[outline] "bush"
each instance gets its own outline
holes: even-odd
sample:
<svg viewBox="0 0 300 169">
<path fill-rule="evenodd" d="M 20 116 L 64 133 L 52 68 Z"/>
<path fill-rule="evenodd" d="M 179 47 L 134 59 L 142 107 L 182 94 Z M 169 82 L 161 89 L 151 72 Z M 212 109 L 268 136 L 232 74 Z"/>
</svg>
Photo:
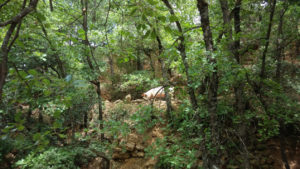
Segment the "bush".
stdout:
<svg viewBox="0 0 300 169">
<path fill-rule="evenodd" d="M 57 169 L 78 169 L 85 164 L 87 164 L 89 160 L 90 160 L 95 157 L 96 157 L 96 153 L 91 150 L 91 149 L 83 147 L 66 147 L 62 148 L 52 147 L 47 150 L 39 154 L 32 153 L 30 154 L 24 159 L 19 160 L 16 164 L 16 166 L 21 168 L 24 169 Z"/>
<path fill-rule="evenodd" d="M 0 139 L 0 164 L 5 160 L 4 157 L 6 154 L 10 152 L 13 148 L 13 144 L 10 143 L 11 140 L 8 140 L 4 139 L 4 140 Z"/>
<path fill-rule="evenodd" d="M 124 81 L 120 86 L 120 90 L 123 91 L 127 91 L 131 94 L 133 98 L 139 98 L 143 92 L 151 88 L 156 87 L 160 85 L 158 81 L 159 80 L 152 79 L 150 76 L 149 72 L 145 71 L 136 71 L 135 73 L 129 74 L 123 76 L 122 79 Z"/>
</svg>

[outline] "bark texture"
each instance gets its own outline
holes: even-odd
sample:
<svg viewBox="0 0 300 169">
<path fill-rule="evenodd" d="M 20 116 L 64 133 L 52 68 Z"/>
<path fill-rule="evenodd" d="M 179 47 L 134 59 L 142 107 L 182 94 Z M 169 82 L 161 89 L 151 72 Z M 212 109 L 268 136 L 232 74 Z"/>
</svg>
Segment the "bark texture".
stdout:
<svg viewBox="0 0 300 169">
<path fill-rule="evenodd" d="M 19 14 L 18 14 L 9 20 L 0 23 L 0 27 L 6 26 L 9 25 L 9 27 L 6 33 L 1 46 L 0 57 L 0 103 L 2 103 L 3 88 L 5 84 L 5 82 L 8 72 L 8 58 L 9 52 L 15 41 L 18 37 L 21 24 L 23 18 L 30 13 L 33 12 L 36 7 L 38 3 L 38 0 L 31 0 L 27 8 L 26 5 L 27 0 L 24 0 L 22 8 Z M 13 32 L 17 29 L 15 36 L 13 36 Z M 16 26 L 19 25 L 18 27 Z"/>
<path fill-rule="evenodd" d="M 181 57 L 182 60 L 185 68 L 185 72 L 187 77 L 188 89 L 188 91 L 191 103 L 194 110 L 196 110 L 198 107 L 198 105 L 196 97 L 195 92 L 192 86 L 191 87 L 192 81 L 190 77 L 189 70 L 189 66 L 187 60 L 185 45 L 185 38 L 183 34 L 184 33 L 182 29 L 182 27 L 179 21 L 175 21 L 175 23 L 179 32 L 180 32 L 179 40 L 179 44 L 177 48 L 180 53 Z M 168 9 L 170 13 L 172 16 L 176 16 L 174 11 L 171 5 L 168 0 L 162 0 L 165 5 Z"/>
<path fill-rule="evenodd" d="M 88 39 L 88 24 L 87 19 L 88 4 L 88 0 L 81 0 L 82 9 L 83 21 L 82 25 L 85 32 L 85 37 L 84 41 L 83 41 L 86 46 L 86 49 L 90 49 L 90 53 L 93 59 L 96 66 L 96 69 L 93 65 L 92 60 L 89 54 L 89 52 L 86 52 L 86 56 L 88 64 L 92 72 L 93 71 L 97 71 L 97 67 L 99 71 L 99 66 L 96 61 L 94 57 L 93 50 L 90 43 Z M 103 117 L 102 101 L 101 94 L 101 88 L 100 78 L 90 81 L 90 82 L 95 85 L 98 98 L 98 106 L 99 116 L 98 118 L 100 122 L 100 130 L 104 129 L 103 128 L 103 121 L 102 123 Z M 104 133 L 101 133 L 100 138 L 102 141 L 104 138 Z M 100 74 L 100 71 L 99 72 Z"/>
<path fill-rule="evenodd" d="M 204 39 L 206 50 L 208 54 L 207 55 L 208 62 L 213 65 L 214 65 L 213 73 L 209 76 L 208 81 L 208 110 L 210 114 L 210 124 L 211 136 L 212 148 L 216 150 L 214 151 L 217 153 L 209 153 L 207 150 L 204 154 L 206 159 L 205 158 L 203 162 L 204 168 L 220 168 L 220 162 L 219 158 L 220 144 L 218 128 L 217 107 L 218 102 L 217 98 L 218 90 L 218 83 L 219 83 L 216 64 L 216 59 L 212 57 L 212 53 L 215 51 L 213 42 L 211 29 L 210 25 L 209 16 L 208 3 L 204 0 L 197 0 L 197 7 L 199 11 L 201 19 L 201 25 L 203 32 Z"/>
</svg>

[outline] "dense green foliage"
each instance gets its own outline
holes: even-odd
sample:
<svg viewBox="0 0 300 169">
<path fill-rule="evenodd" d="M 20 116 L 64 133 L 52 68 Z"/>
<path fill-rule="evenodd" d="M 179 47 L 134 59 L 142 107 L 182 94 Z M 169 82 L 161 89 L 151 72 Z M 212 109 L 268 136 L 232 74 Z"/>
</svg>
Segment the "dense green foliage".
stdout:
<svg viewBox="0 0 300 169">
<path fill-rule="evenodd" d="M 110 160 L 120 136 L 125 137 L 132 132 L 144 134 L 154 127 L 160 126 L 164 132 L 164 137 L 145 148 L 146 157 L 158 157 L 157 168 L 233 168 L 238 165 L 242 168 L 254 168 L 259 165 L 251 162 L 257 144 L 274 138 L 299 137 L 300 133 L 300 54 L 300 3 L 296 0 L 115 0 L 51 0 L 47 1 L 35 0 L 0 0 L 0 39 L 1 43 L 0 66 L 0 166 L 28 168 L 80 168 L 86 165 L 101 152 Z M 166 104 L 166 112 L 151 105 L 140 105 L 130 109 L 124 105 L 143 98 L 141 94 L 156 86 L 175 87 L 175 97 L 165 98 L 178 103 L 173 108 Z M 113 102 L 120 100 L 127 100 L 112 109 L 104 104 L 107 100 Z M 14 155 L 13 160 L 8 157 L 10 153 Z"/>
</svg>

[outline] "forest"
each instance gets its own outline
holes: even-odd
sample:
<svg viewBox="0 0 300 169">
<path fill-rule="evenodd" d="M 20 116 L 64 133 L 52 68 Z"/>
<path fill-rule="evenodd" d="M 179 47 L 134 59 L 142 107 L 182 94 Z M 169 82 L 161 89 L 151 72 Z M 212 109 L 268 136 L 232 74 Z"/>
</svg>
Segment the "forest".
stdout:
<svg viewBox="0 0 300 169">
<path fill-rule="evenodd" d="M 0 0 L 0 169 L 300 169 L 300 0 Z"/>
</svg>

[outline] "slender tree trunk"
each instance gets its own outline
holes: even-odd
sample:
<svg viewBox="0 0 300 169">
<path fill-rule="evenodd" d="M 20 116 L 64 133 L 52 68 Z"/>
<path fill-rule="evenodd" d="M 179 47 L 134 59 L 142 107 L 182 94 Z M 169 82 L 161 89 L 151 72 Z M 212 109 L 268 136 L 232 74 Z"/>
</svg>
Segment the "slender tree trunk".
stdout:
<svg viewBox="0 0 300 169">
<path fill-rule="evenodd" d="M 258 87 L 258 91 L 260 95 L 262 95 L 261 90 L 263 82 L 264 78 L 265 80 L 265 75 L 266 59 L 266 55 L 268 51 L 269 44 L 271 32 L 272 24 L 273 24 L 273 20 L 276 4 L 276 0 L 272 0 L 272 2 L 270 8 L 271 8 L 270 10 L 270 14 L 268 27 L 267 34 L 265 39 L 266 43 L 265 41 L 265 46 L 262 56 L 261 60 L 262 60 L 261 70 L 260 75 L 260 82 Z"/>
<path fill-rule="evenodd" d="M 277 64 L 276 70 L 275 79 L 277 82 L 277 83 L 281 84 L 281 75 L 282 59 L 282 55 L 284 50 L 284 46 L 282 45 L 283 33 L 283 23 L 284 15 L 288 6 L 286 5 L 286 1 L 284 7 L 280 12 L 278 28 L 276 46 L 276 53 L 275 53 Z M 288 161 L 288 160 L 285 149 L 285 137 L 286 129 L 282 119 L 279 119 L 280 129 L 280 149 L 282 160 L 286 169 L 290 169 L 290 167 Z M 280 98 L 278 98 L 276 99 L 277 105 L 280 105 Z"/>
<path fill-rule="evenodd" d="M 140 49 L 138 46 L 137 53 L 137 59 L 136 57 L 137 61 L 136 59 L 137 68 L 136 66 L 137 70 L 143 70 L 142 62 L 141 59 L 140 55 L 141 51 L 140 53 Z"/>
<path fill-rule="evenodd" d="M 108 34 L 107 25 L 108 21 L 111 8 L 111 4 L 110 0 L 107 2 L 109 3 L 108 10 L 106 15 L 105 24 L 104 22 L 105 30 L 105 36 L 109 52 L 110 53 L 106 56 L 108 56 L 108 60 L 110 68 L 110 75 L 112 79 L 112 85 L 116 84 L 115 83 L 114 72 L 113 59 L 111 51 L 110 42 L 109 44 Z"/>
<path fill-rule="evenodd" d="M 100 78 L 96 84 L 96 88 L 98 97 L 98 107 L 99 115 L 98 119 L 100 122 L 100 130 L 102 130 L 104 128 L 103 123 L 103 113 L 102 102 L 101 93 Z M 100 139 L 103 140 L 104 138 L 104 133 L 101 131 L 102 132 L 100 136 Z"/>
<path fill-rule="evenodd" d="M 97 9 L 98 11 L 97 6 L 97 0 L 93 0 L 94 10 L 93 8 L 92 21 L 94 23 L 96 23 L 97 19 Z"/>
<path fill-rule="evenodd" d="M 98 96 L 98 106 L 99 116 L 98 118 L 100 122 L 100 130 L 103 130 L 103 111 L 102 106 L 101 89 L 100 78 L 99 78 L 92 81 L 91 81 L 96 87 L 96 92 Z M 81 0 L 82 5 L 83 21 L 83 26 L 85 33 L 85 45 L 89 46 L 91 51 L 92 56 L 93 58 L 93 52 L 88 39 L 88 35 L 87 18 L 88 0 Z M 90 66 L 91 71 L 93 71 L 95 70 L 91 60 L 89 54 L 87 54 L 88 65 Z M 100 137 L 102 141 L 104 138 L 104 133 L 101 133 Z M 98 68 L 99 70 L 99 66 L 94 57 L 94 61 L 96 65 Z M 100 71 L 99 72 L 100 74 Z"/>
<path fill-rule="evenodd" d="M 5 25 L 10 25 L 8 30 L 6 33 L 1 46 L 0 57 L 0 105 L 2 108 L 2 101 L 3 89 L 8 72 L 8 56 L 9 52 L 15 41 L 18 37 L 18 33 L 20 29 L 20 25 L 19 26 L 17 30 L 17 32 L 13 38 L 14 39 L 11 39 L 17 25 L 21 23 L 22 19 L 27 15 L 33 11 L 36 7 L 38 3 L 38 0 L 31 0 L 27 8 L 26 6 L 25 8 L 27 0 L 23 1 L 22 9 L 19 14 L 18 14 L 10 20 L 3 22 L 0 23 L 0 27 L 7 26 Z M 3 5 L 3 6 L 10 1 L 6 1 Z"/>
<path fill-rule="evenodd" d="M 45 37 L 45 38 L 49 44 L 51 49 L 54 53 L 54 55 L 52 56 L 54 56 L 57 63 L 58 69 L 60 73 L 57 74 L 59 74 L 59 78 L 65 78 L 66 76 L 65 70 L 64 68 L 64 64 L 62 60 L 60 59 L 59 54 L 55 47 L 48 36 L 47 30 L 46 29 L 43 24 L 41 20 L 38 19 L 38 20 L 40 23 L 43 33 Z"/>
<path fill-rule="evenodd" d="M 89 46 L 88 33 L 88 25 L 87 18 L 88 14 L 87 16 L 88 4 L 88 0 L 81 0 L 82 10 L 83 20 L 83 24 L 82 24 L 84 32 L 85 32 L 85 40 L 84 38 L 83 42 L 86 46 L 85 50 L 87 62 L 91 70 L 94 70 L 94 65 L 93 67 L 92 61 L 88 53 L 90 52 L 87 51 Z"/>
<path fill-rule="evenodd" d="M 149 48 L 149 50 L 147 49 L 145 49 L 143 50 L 145 54 L 148 58 L 150 63 L 151 70 L 153 73 L 153 78 L 155 78 L 155 69 L 153 61 L 151 56 L 151 52 Z"/>
<path fill-rule="evenodd" d="M 88 126 L 88 112 L 86 111 L 84 111 L 83 124 L 83 128 L 87 128 Z"/>
<path fill-rule="evenodd" d="M 9 51 L 8 49 L 9 41 L 13 33 L 13 32 L 17 25 L 18 24 L 14 23 L 12 24 L 11 24 L 6 34 L 1 47 L 1 51 L 0 55 L 1 59 L 0 68 L 0 100 L 2 103 L 2 93 L 5 82 L 8 72 L 8 55 Z"/>
<path fill-rule="evenodd" d="M 167 70 L 165 62 L 160 58 L 163 51 L 163 47 L 160 39 L 157 33 L 156 34 L 156 39 L 158 43 L 159 53 L 158 59 L 161 64 L 162 73 L 164 82 L 163 86 L 164 88 L 165 95 L 167 107 L 167 112 L 166 110 L 167 116 L 166 114 L 167 118 L 168 119 L 172 119 L 171 114 L 172 108 L 171 103 L 171 99 L 169 91 L 169 79 L 167 74 Z"/>
<path fill-rule="evenodd" d="M 188 91 L 190 98 L 191 103 L 194 110 L 196 110 L 198 107 L 198 105 L 194 90 L 191 84 L 192 84 L 192 81 L 189 74 L 189 66 L 187 60 L 185 45 L 185 39 L 183 33 L 183 31 L 181 25 L 179 21 L 174 22 L 176 23 L 177 28 L 180 33 L 181 34 L 179 38 L 178 38 L 180 42 L 177 48 L 180 53 L 181 57 L 182 60 L 185 68 L 185 72 L 187 77 L 188 89 Z M 166 6 L 169 10 L 170 14 L 173 16 L 175 16 L 175 13 L 171 5 L 168 0 L 162 0 Z"/>
<path fill-rule="evenodd" d="M 223 19 L 225 30 L 225 35 L 228 41 L 229 41 L 228 46 L 229 52 L 230 50 L 232 54 L 235 59 L 236 63 L 241 65 L 240 52 L 239 54 L 240 46 L 240 39 L 238 35 L 235 40 L 234 41 L 232 35 L 232 31 L 230 22 L 229 9 L 227 0 L 220 0 L 221 7 L 223 15 Z M 237 81 L 235 85 L 234 86 L 234 90 L 236 102 L 235 103 L 235 109 L 238 115 L 242 117 L 244 116 L 245 108 L 246 108 L 245 103 L 244 89 L 245 83 L 242 81 Z M 245 169 L 249 169 L 250 167 L 248 153 L 246 145 L 247 135 L 246 133 L 247 127 L 245 123 L 242 123 L 237 126 L 238 130 L 238 134 L 241 139 L 242 139 L 240 144 L 241 146 L 243 161 L 243 166 Z M 234 23 L 234 27 L 235 33 L 237 36 L 241 31 L 240 27 L 241 23 L 240 18 L 241 0 L 237 0 L 234 7 L 233 11 Z"/>
<path fill-rule="evenodd" d="M 96 66 L 99 70 L 99 66 L 96 61 L 93 55 L 93 51 L 88 39 L 88 27 L 87 16 L 88 4 L 88 0 L 81 0 L 82 7 L 83 23 L 83 28 L 85 32 L 85 38 L 84 43 L 88 49 L 88 47 L 89 47 L 91 55 L 92 56 Z M 100 130 L 103 130 L 103 114 L 102 103 L 100 83 L 100 78 L 99 78 L 92 81 L 90 82 L 96 86 L 96 92 L 98 96 L 98 106 L 99 116 L 98 118 L 100 122 Z M 87 51 L 86 55 L 89 67 L 90 67 L 91 71 L 95 71 L 95 69 L 92 63 L 92 61 Z M 102 141 L 104 138 L 104 134 L 103 132 L 100 136 Z M 100 71 L 99 72 L 100 74 Z"/>
<path fill-rule="evenodd" d="M 49 0 L 50 7 L 50 11 L 53 12 L 54 11 L 53 4 L 52 0 Z"/>
<path fill-rule="evenodd" d="M 281 51 L 284 51 L 284 47 L 281 42 L 283 39 L 283 19 L 286 9 L 282 9 L 280 13 L 279 23 L 278 28 L 277 36 L 276 47 L 276 58 L 277 64 L 275 77 L 278 83 L 279 81 L 280 83 L 281 78 L 281 74 L 282 60 L 282 54 L 283 52 Z"/>
<path fill-rule="evenodd" d="M 215 150 L 217 152 L 213 154 L 206 152 L 204 152 L 205 158 L 203 162 L 204 168 L 215 168 L 215 167 L 219 168 L 220 164 L 219 151 L 220 153 L 220 141 L 218 129 L 217 106 L 218 83 L 219 83 L 216 65 L 216 60 L 212 57 L 211 53 L 214 52 L 214 48 L 211 29 L 210 26 L 208 4 L 205 0 L 197 0 L 197 7 L 199 11 L 201 19 L 201 27 L 202 27 L 205 44 L 206 50 L 208 53 L 207 57 L 210 64 L 214 65 L 214 70 L 209 78 L 208 83 L 208 110 L 210 114 L 210 120 L 211 138 L 212 146 Z"/>
<path fill-rule="evenodd" d="M 279 122 L 280 120 L 279 124 L 280 122 L 280 150 L 282 161 L 286 169 L 290 169 L 289 162 L 288 164 L 288 159 L 286 153 L 286 148 L 285 144 L 286 146 L 285 139 L 286 141 L 285 137 L 285 133 L 287 132 L 285 127 L 285 123 L 284 125 L 283 120 L 280 119 Z"/>
<path fill-rule="evenodd" d="M 41 132 L 43 121 L 43 117 L 42 113 L 44 112 L 44 107 L 43 110 L 39 110 L 39 114 L 38 119 L 39 123 L 38 124 L 38 132 Z"/>
</svg>

